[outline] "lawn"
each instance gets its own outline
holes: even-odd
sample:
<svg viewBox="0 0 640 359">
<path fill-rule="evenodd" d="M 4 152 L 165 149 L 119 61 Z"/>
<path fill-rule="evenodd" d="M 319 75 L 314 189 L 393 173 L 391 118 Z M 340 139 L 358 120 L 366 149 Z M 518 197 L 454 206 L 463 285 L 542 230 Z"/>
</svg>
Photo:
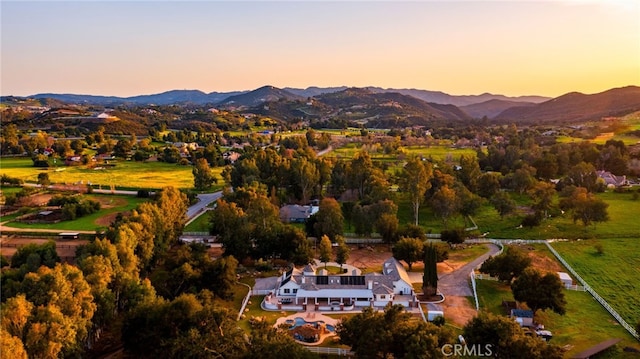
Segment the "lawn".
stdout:
<svg viewBox="0 0 640 359">
<path fill-rule="evenodd" d="M 565 297 L 567 301 L 567 312 L 563 317 L 552 312 L 537 312 L 536 320 L 544 324 L 546 329 L 552 331 L 553 335 L 552 343 L 570 348 L 567 354 L 568 357 L 610 338 L 623 338 L 622 342 L 618 344 L 619 349 L 629 345 L 638 348 L 638 344 L 631 335 L 614 320 L 604 308 L 587 293 L 565 290 Z M 503 300 L 514 300 L 508 284 L 492 281 L 478 280 L 478 295 L 481 310 L 503 315 L 505 314 L 501 304 Z M 636 357 L 629 353 L 625 355 L 620 351 L 615 351 L 611 357 L 621 358 Z"/>
<path fill-rule="evenodd" d="M 97 230 L 106 227 L 107 223 L 101 224 L 99 220 L 104 217 L 110 218 L 113 214 L 133 210 L 138 204 L 149 200 L 130 196 L 106 195 L 93 194 L 89 195 L 83 195 L 83 198 L 95 200 L 103 203 L 102 209 L 98 212 L 69 221 L 63 221 L 51 224 L 30 224 L 12 221 L 5 225 L 17 228 L 71 230 Z"/>
<path fill-rule="evenodd" d="M 192 221 L 192 222 L 185 226 L 184 231 L 187 232 L 208 232 L 209 230 L 210 215 L 209 212 L 205 212 Z"/>
<path fill-rule="evenodd" d="M 102 188 L 107 189 L 113 184 L 118 188 L 129 188 L 158 189 L 168 186 L 186 189 L 193 187 L 192 167 L 159 162 L 114 161 L 115 166 L 111 167 L 105 166 L 95 166 L 100 170 L 89 168 L 85 166 L 62 166 L 45 169 L 34 167 L 30 158 L 2 158 L 0 164 L 0 173 L 19 178 L 26 182 L 37 182 L 38 173 L 47 172 L 52 183 L 90 183 L 94 185 L 98 185 Z M 223 182 L 221 177 L 222 167 L 218 167 L 211 169 L 218 178 L 220 183 L 216 188 L 221 187 Z"/>
<path fill-rule="evenodd" d="M 402 153 L 402 157 L 416 155 L 440 161 L 445 160 L 451 160 L 456 163 L 461 155 L 476 156 L 475 150 L 471 149 L 461 149 L 455 148 L 445 145 L 434 145 L 430 146 L 414 146 L 400 147 L 399 150 Z M 364 148 L 362 143 L 349 143 L 344 146 L 335 149 L 330 153 L 325 156 L 329 157 L 352 158 Z M 383 161 L 396 162 L 400 155 L 396 154 L 385 154 L 382 150 L 381 146 L 375 144 L 368 147 L 364 147 L 368 150 L 372 160 Z"/>
<path fill-rule="evenodd" d="M 619 238 L 553 243 L 552 245 L 583 279 L 615 309 L 629 324 L 634 325 L 640 321 L 640 313 L 638 309 L 640 305 L 640 243 L 637 238 Z M 596 243 L 602 244 L 603 254 L 599 255 L 594 247 Z"/>
<path fill-rule="evenodd" d="M 618 238 L 622 237 L 635 238 L 640 238 L 640 229 L 635 218 L 640 211 L 640 201 L 633 201 L 630 193 L 623 193 L 605 192 L 596 195 L 608 204 L 609 221 L 586 227 L 580 222 L 574 223 L 568 214 L 559 216 L 544 220 L 541 225 L 530 229 L 519 227 L 524 214 L 520 212 L 501 219 L 496 210 L 489 204 L 482 206 L 478 214 L 473 217 L 479 227 L 481 233 L 489 232 L 488 236 L 492 238 L 548 239 L 553 238 L 583 239 L 588 238 Z M 513 196 L 519 206 L 527 206 L 529 200 L 523 196 Z"/>
</svg>

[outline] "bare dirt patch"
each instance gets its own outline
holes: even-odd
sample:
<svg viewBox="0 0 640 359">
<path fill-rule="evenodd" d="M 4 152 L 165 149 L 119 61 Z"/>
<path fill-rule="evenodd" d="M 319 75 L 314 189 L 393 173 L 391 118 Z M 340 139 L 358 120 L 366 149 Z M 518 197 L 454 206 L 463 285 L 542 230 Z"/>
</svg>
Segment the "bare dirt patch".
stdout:
<svg viewBox="0 0 640 359">
<path fill-rule="evenodd" d="M 117 207 L 124 206 L 128 203 L 125 199 L 121 198 L 117 198 L 101 196 L 96 197 L 92 199 L 96 201 L 97 201 L 101 204 L 101 209 L 107 209 Z"/>
<path fill-rule="evenodd" d="M 0 241 L 0 253 L 4 256 L 8 258 L 14 255 L 17 249 L 28 244 L 44 244 L 53 238 L 23 237 L 3 237 Z M 74 258 L 77 247 L 89 243 L 85 240 L 65 240 L 63 241 L 56 241 L 56 251 L 61 258 L 68 259 Z"/>
<path fill-rule="evenodd" d="M 48 202 L 53 196 L 52 194 L 44 193 L 40 194 L 34 194 L 23 198 L 19 201 L 19 205 L 22 206 L 45 206 Z"/>
<path fill-rule="evenodd" d="M 119 213 L 112 213 L 105 215 L 95 220 L 94 223 L 100 226 L 108 227 L 109 226 L 114 222 L 118 214 Z M 127 213 L 122 214 L 126 216 Z"/>
<path fill-rule="evenodd" d="M 456 296 L 447 296 L 444 302 L 439 304 L 443 309 L 446 321 L 456 326 L 462 327 L 477 314 L 476 310 L 472 306 L 467 298 L 468 297 Z"/>
</svg>

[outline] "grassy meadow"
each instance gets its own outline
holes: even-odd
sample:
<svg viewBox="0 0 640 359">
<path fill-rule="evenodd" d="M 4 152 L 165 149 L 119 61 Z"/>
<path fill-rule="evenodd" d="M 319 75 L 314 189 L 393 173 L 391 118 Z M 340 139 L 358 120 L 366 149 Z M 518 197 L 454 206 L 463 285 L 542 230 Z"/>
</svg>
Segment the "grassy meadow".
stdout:
<svg viewBox="0 0 640 359">
<path fill-rule="evenodd" d="M 553 243 L 552 245 L 583 279 L 615 309 L 629 324 L 634 325 L 640 321 L 640 269 L 640 243 L 637 238 L 608 238 L 604 239 Z M 602 246 L 602 254 L 599 254 L 595 247 L 597 243 Z"/>
<path fill-rule="evenodd" d="M 581 292 L 565 290 L 564 294 L 567 301 L 567 313 L 562 316 L 549 311 L 545 312 L 539 311 L 536 315 L 536 321 L 544 324 L 546 329 L 552 331 L 553 335 L 551 343 L 568 348 L 567 357 L 578 353 L 605 340 L 612 338 L 621 338 L 624 340 L 618 344 L 616 349 L 597 358 L 636 358 L 633 353 L 623 353 L 620 349 L 626 346 L 632 346 L 639 348 L 637 341 L 621 326 L 615 321 L 605 309 L 586 292 Z M 506 314 L 501 304 L 503 300 L 514 300 L 508 284 L 480 279 L 477 284 L 480 308 L 484 311 L 502 315 Z"/>
<path fill-rule="evenodd" d="M 29 229 L 44 229 L 67 230 L 96 230 L 107 227 L 113 220 L 118 213 L 129 211 L 137 207 L 138 204 L 148 200 L 146 199 L 129 196 L 109 195 L 92 194 L 88 195 L 82 195 L 83 199 L 90 199 L 101 203 L 101 210 L 95 213 L 72 220 L 49 224 L 30 224 L 13 221 L 9 221 L 6 225 L 10 227 Z M 7 218 L 3 217 L 3 220 L 12 220 L 11 216 Z"/>
<path fill-rule="evenodd" d="M 68 184 L 82 182 L 100 186 L 104 189 L 109 189 L 112 184 L 119 188 L 159 189 L 164 187 L 171 186 L 183 189 L 193 188 L 194 183 L 191 166 L 184 166 L 159 162 L 113 161 L 114 167 L 96 165 L 94 169 L 86 166 L 61 166 L 45 169 L 33 167 L 33 161 L 29 158 L 1 158 L 0 163 L 0 173 L 19 178 L 26 182 L 37 182 L 37 174 L 45 172 L 49 174 L 49 178 L 52 183 L 64 183 Z M 221 175 L 222 167 L 212 168 L 212 170 L 220 181 L 216 186 L 221 188 L 223 181 Z"/>
</svg>

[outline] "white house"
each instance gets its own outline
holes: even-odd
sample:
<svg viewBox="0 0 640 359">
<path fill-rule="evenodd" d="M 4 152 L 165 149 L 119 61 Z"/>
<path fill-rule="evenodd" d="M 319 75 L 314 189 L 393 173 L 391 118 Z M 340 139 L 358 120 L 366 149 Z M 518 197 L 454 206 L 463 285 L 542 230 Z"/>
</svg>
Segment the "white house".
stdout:
<svg viewBox="0 0 640 359">
<path fill-rule="evenodd" d="M 281 276 L 273 293 L 273 297 L 269 296 L 265 304 L 266 309 L 283 309 L 306 310 L 309 305 L 313 306 L 315 310 L 351 310 L 357 307 L 383 307 L 390 303 L 395 304 L 400 304 L 406 307 L 417 307 L 418 302 L 409 277 L 405 269 L 396 259 L 392 257 L 383 263 L 383 273 L 371 273 L 364 275 L 357 275 L 353 273 L 348 273 L 341 275 L 327 275 L 321 271 L 318 275 L 312 266 L 308 265 L 302 270 L 292 269 Z"/>
</svg>

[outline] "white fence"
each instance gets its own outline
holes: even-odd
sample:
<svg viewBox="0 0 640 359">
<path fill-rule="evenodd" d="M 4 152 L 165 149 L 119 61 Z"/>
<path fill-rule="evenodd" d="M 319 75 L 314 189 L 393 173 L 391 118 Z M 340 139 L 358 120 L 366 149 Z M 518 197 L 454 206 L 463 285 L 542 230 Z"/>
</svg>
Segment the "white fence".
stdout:
<svg viewBox="0 0 640 359">
<path fill-rule="evenodd" d="M 547 242 L 545 242 L 546 246 L 567 269 L 583 286 L 585 291 L 589 292 L 619 323 L 634 337 L 640 340 L 640 334 L 630 325 L 610 306 L 606 300 L 605 300 L 583 280 L 579 274 L 569 265 L 551 245 Z"/>
<path fill-rule="evenodd" d="M 308 346 L 304 346 L 307 350 L 313 353 L 321 354 L 325 354 L 341 356 L 355 356 L 355 353 L 349 350 L 341 348 L 329 347 Z"/>
<path fill-rule="evenodd" d="M 560 255 L 549 243 L 567 241 L 566 239 L 532 240 L 523 240 L 519 239 L 515 240 L 477 239 L 474 240 L 469 240 L 466 242 L 475 243 L 493 243 L 503 248 L 503 245 L 516 244 L 543 243 L 565 267 L 581 285 L 577 285 L 567 286 L 566 288 L 570 290 L 585 291 L 589 293 L 635 338 L 640 340 L 640 334 L 617 313 L 617 311 L 611 307 L 609 303 L 603 298 L 592 288 L 588 284 Z M 474 270 L 470 274 L 476 307 L 478 310 L 479 308 L 475 280 L 477 277 Z"/>
<path fill-rule="evenodd" d="M 249 290 L 242 303 L 241 308 L 239 312 L 237 318 L 237 320 L 238 322 L 241 318 L 242 314 L 243 314 L 247 304 L 251 297 L 253 292 L 250 286 L 245 284 L 248 288 L 249 286 Z"/>
</svg>

